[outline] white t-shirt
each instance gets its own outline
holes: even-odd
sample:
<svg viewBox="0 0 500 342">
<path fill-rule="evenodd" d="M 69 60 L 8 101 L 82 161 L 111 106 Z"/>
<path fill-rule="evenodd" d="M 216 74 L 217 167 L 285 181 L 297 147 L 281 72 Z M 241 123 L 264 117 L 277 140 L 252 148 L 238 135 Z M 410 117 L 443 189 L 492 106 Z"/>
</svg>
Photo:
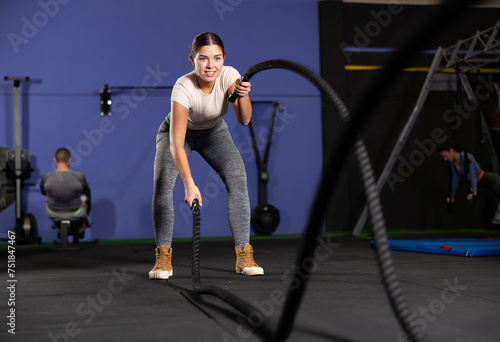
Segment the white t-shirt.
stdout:
<svg viewBox="0 0 500 342">
<path fill-rule="evenodd" d="M 234 68 L 230 66 L 223 66 L 220 74 L 215 81 L 214 88 L 210 94 L 203 93 L 199 87 L 196 78 L 196 74 L 194 70 L 178 79 L 173 88 L 171 96 L 171 105 L 173 100 L 188 109 L 189 113 L 187 127 L 193 130 L 201 130 L 211 128 L 215 126 L 219 118 L 223 116 L 227 113 L 229 108 L 228 95 L 228 89 L 240 76 L 239 72 Z"/>
</svg>

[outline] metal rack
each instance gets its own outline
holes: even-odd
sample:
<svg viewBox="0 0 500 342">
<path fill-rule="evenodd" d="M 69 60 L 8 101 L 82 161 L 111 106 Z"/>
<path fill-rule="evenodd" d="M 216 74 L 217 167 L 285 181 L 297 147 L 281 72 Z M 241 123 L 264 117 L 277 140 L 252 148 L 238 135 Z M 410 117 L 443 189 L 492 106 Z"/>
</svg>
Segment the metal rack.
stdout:
<svg viewBox="0 0 500 342">
<path fill-rule="evenodd" d="M 472 72 L 478 72 L 486 66 L 500 63 L 500 20 L 495 25 L 483 31 L 478 31 L 472 36 L 464 40 L 459 40 L 456 44 L 446 48 L 439 47 L 436 52 L 414 108 L 408 120 L 400 134 L 387 162 L 377 182 L 377 190 L 380 194 L 399 155 L 406 142 L 413 127 L 422 110 L 430 91 L 457 91 L 457 73 L 468 100 L 474 103 L 478 102 L 466 74 Z M 500 168 L 491 140 L 490 134 L 482 113 L 480 113 L 483 139 L 493 170 L 498 173 Z M 361 232 L 366 222 L 368 214 L 366 205 L 353 231 L 353 235 L 358 236 Z"/>
</svg>

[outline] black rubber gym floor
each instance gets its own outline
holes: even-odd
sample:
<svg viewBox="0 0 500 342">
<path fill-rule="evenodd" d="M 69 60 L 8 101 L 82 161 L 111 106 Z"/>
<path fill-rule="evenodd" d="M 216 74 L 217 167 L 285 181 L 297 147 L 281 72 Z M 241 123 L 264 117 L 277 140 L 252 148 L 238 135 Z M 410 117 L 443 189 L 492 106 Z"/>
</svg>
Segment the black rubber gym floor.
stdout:
<svg viewBox="0 0 500 342">
<path fill-rule="evenodd" d="M 154 264 L 154 243 L 136 242 L 113 244 L 81 244 L 77 250 L 58 250 L 51 246 L 15 246 L 15 282 L 9 282 L 7 271 L 7 248 L 2 247 L 4 283 L 2 300 L 0 306 L 4 323 L 0 332 L 0 341 L 262 341 L 252 330 L 265 319 L 277 321 L 281 314 L 283 302 L 290 284 L 289 274 L 294 266 L 301 243 L 301 238 L 252 239 L 255 252 L 255 259 L 265 270 L 265 276 L 247 277 L 234 273 L 234 249 L 230 240 L 201 241 L 201 283 L 218 286 L 257 306 L 262 312 L 252 317 L 252 325 L 245 323 L 240 314 L 215 296 L 195 294 L 192 289 L 191 264 L 191 242 L 176 241 L 173 247 L 174 276 L 167 280 L 149 280 L 147 274 Z M 314 272 L 300 307 L 289 341 L 406 341 L 391 309 L 382 285 L 373 250 L 369 245 L 370 239 L 347 236 L 322 238 L 314 260 L 309 263 Z M 402 289 L 414 321 L 430 341 L 498 341 L 500 334 L 500 257 L 466 257 L 393 251 L 392 255 Z M 500 237 L 500 232 L 454 233 L 445 237 Z M 398 236 L 390 238 L 431 238 L 444 237 L 434 234 L 430 236 Z M 15 319 L 7 317 L 15 307 Z"/>
</svg>

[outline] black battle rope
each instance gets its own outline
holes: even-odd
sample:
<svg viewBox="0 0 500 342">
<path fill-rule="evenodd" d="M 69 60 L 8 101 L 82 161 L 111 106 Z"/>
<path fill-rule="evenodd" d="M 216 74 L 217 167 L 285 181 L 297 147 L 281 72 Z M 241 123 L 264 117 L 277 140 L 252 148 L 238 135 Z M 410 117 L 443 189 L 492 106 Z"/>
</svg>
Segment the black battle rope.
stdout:
<svg viewBox="0 0 500 342">
<path fill-rule="evenodd" d="M 366 148 L 362 141 L 358 139 L 355 145 L 355 149 L 362 175 L 369 209 L 372 219 L 377 258 L 386 291 L 399 322 L 405 332 L 415 340 L 417 340 L 417 334 L 412 327 L 408 317 L 410 313 L 404 300 L 396 276 L 387 242 L 386 230 L 375 180 Z M 315 225 L 309 225 L 306 231 L 303 244 L 293 276 L 293 284 L 299 284 L 297 289 L 290 289 L 277 330 L 271 336 L 272 329 L 268 326 L 264 327 L 266 337 L 274 341 L 282 341 L 288 337 L 292 329 L 296 315 L 310 275 L 310 269 L 302 267 L 305 261 L 314 257 L 314 252 L 321 229 L 321 222 L 324 215 L 323 210 L 319 224 Z M 335 106 L 343 120 L 349 121 L 349 113 L 345 105 L 332 88 L 325 80 L 309 69 L 297 63 L 286 60 L 275 59 L 262 62 L 251 66 L 243 76 L 242 81 L 249 81 L 254 74 L 266 70 L 275 68 L 287 70 L 297 73 L 307 79 L 320 90 L 322 94 L 328 97 Z M 199 287 L 199 270 L 193 270 L 193 275 L 197 280 L 192 279 Z M 250 312 L 257 310 L 247 303 L 243 303 L 243 309 Z M 330 195 L 323 194 L 323 199 L 326 203 Z M 229 101 L 234 101 L 237 97 L 232 95 Z"/>
<path fill-rule="evenodd" d="M 192 255 L 192 284 L 194 291 L 200 294 L 207 294 L 215 296 L 221 299 L 244 315 L 244 320 L 256 313 L 261 312 L 251 304 L 246 302 L 233 294 L 217 286 L 205 285 L 201 285 L 200 274 L 200 258 L 199 254 L 200 246 L 200 231 L 201 219 L 198 199 L 195 198 L 192 204 L 193 224 Z M 263 324 L 257 331 L 258 334 L 266 340 L 273 341 L 271 327 L 267 324 Z"/>
<path fill-rule="evenodd" d="M 475 0 L 449 0 L 435 7 L 435 12 L 429 16 L 429 20 L 420 24 L 418 28 L 411 30 L 410 38 L 405 41 L 402 47 L 392 54 L 386 66 L 378 72 L 374 80 L 366 90 L 361 97 L 363 101 L 358 102 L 352 116 L 342 128 L 339 140 L 325 160 L 326 167 L 324 174 L 329 176 L 322 178 L 312 206 L 300 253 L 296 270 L 300 269 L 301 262 L 308 257 L 312 257 L 323 222 L 327 204 L 342 169 L 337 165 L 343 165 L 351 151 L 349 147 L 354 145 L 357 152 L 362 143 L 355 143 L 359 133 L 364 126 L 370 113 L 375 109 L 399 73 L 423 46 L 432 37 L 444 27 L 448 27 L 467 6 L 475 3 Z M 373 207 L 379 206 L 377 191 L 371 192 L 375 187 L 371 185 L 364 190 L 369 191 L 368 202 L 374 235 L 377 262 L 381 271 L 384 288 L 388 294 L 391 307 L 396 314 L 398 321 L 406 333 L 409 341 L 416 341 L 421 338 L 416 330 L 414 322 L 408 322 L 408 313 L 396 281 L 386 237 L 385 229 L 379 229 L 384 226 L 382 211 L 374 212 Z M 294 279 L 300 285 L 294 292 L 290 288 L 278 327 L 274 334 L 268 323 L 264 321 L 263 328 L 255 331 L 270 341 L 284 341 L 290 334 L 301 299 L 305 291 L 305 286 L 309 277 L 309 269 L 305 268 L 301 277 L 295 270 Z M 214 294 L 219 293 L 224 295 L 219 297 L 229 303 L 234 302 L 242 313 L 259 312 L 256 308 L 250 309 L 251 305 L 230 294 L 225 298 L 226 292 L 214 287 L 204 287 L 198 279 L 196 282 L 204 293 Z M 342 102 L 331 89 L 332 97 L 328 96 L 335 104 L 341 115 L 343 106 Z M 255 65 L 250 68 L 245 75 L 252 69 L 254 73 L 276 67 L 268 62 L 259 63 L 263 70 L 257 70 Z M 369 164 L 367 158 L 359 154 L 357 158 L 368 163 L 360 164 L 364 168 Z M 319 83 L 326 87 L 324 91 L 331 88 L 324 80 Z M 318 87 L 316 83 L 319 79 L 309 80 Z M 371 175 L 363 174 L 364 179 Z M 307 73 L 301 75 L 307 78 Z M 300 66 L 303 72 L 304 67 Z"/>
</svg>

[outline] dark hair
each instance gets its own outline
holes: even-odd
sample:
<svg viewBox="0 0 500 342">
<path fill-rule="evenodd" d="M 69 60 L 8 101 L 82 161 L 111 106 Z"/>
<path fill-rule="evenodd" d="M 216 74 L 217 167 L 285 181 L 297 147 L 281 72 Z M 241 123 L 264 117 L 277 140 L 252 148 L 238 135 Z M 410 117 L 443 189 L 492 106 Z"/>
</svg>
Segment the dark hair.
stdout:
<svg viewBox="0 0 500 342">
<path fill-rule="evenodd" d="M 221 48 L 223 55 L 224 56 L 225 56 L 225 52 L 224 45 L 221 39 L 217 34 L 210 32 L 205 32 L 198 34 L 193 40 L 191 47 L 191 52 L 190 54 L 192 58 L 196 58 L 195 57 L 198 52 L 203 46 L 212 45 L 217 45 Z"/>
<path fill-rule="evenodd" d="M 57 150 L 55 154 L 56 161 L 59 162 L 69 163 L 69 159 L 71 158 L 71 154 L 69 150 L 63 147 Z"/>
<path fill-rule="evenodd" d="M 438 144 L 437 147 L 437 149 L 438 153 L 444 151 L 449 151 L 453 148 L 456 152 L 461 152 L 463 149 L 461 145 L 461 144 L 456 141 L 453 141 L 448 139 L 443 142 Z"/>
</svg>

